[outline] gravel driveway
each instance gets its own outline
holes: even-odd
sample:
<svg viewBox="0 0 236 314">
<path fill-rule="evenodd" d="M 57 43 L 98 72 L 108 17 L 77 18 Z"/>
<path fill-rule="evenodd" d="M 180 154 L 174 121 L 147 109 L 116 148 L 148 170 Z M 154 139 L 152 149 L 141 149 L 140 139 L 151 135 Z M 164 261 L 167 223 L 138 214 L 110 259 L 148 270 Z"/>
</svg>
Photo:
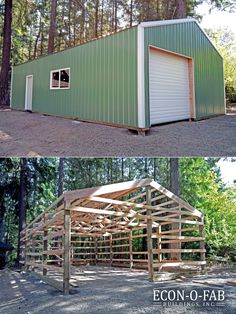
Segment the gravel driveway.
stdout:
<svg viewBox="0 0 236 314">
<path fill-rule="evenodd" d="M 68 119 L 42 115 L 35 113 L 32 114 L 24 112 L 0 109 L 0 156 L 4 157 L 15 156 L 40 156 L 103 157 L 114 157 L 122 156 L 127 157 L 150 156 L 161 156 L 165 157 L 184 156 L 224 156 L 231 157 L 236 156 L 236 115 L 229 115 L 216 117 L 209 119 L 196 122 L 188 122 L 186 121 L 153 127 L 149 135 L 145 137 L 136 135 L 125 129 L 111 127 L 89 123 L 80 122 Z"/>
<path fill-rule="evenodd" d="M 193 283 L 191 279 L 181 282 L 172 281 L 157 283 L 152 283 L 147 280 L 147 273 L 115 269 L 105 268 L 98 270 L 90 268 L 88 274 L 82 274 L 79 278 L 79 287 L 73 289 L 73 295 L 65 296 L 51 287 L 29 274 L 22 274 L 6 270 L 0 271 L 1 286 L 0 293 L 0 313 L 8 314 L 55 313 L 55 314 L 66 313 L 101 314 L 139 314 L 143 313 L 168 314 L 181 314 L 186 313 L 198 314 L 203 313 L 226 314 L 235 314 L 236 300 L 235 287 L 225 286 L 220 288 Z M 204 306 L 200 299 L 198 305 L 182 305 L 166 307 L 162 305 L 153 304 L 153 288 L 162 290 L 165 289 L 177 291 L 177 289 L 185 291 L 187 295 L 193 290 L 197 291 L 198 295 L 203 295 L 203 290 L 211 290 L 223 289 L 225 294 L 224 307 L 216 306 Z M 213 275 L 216 281 L 219 275 Z M 221 278 L 230 276 L 221 274 Z"/>
</svg>

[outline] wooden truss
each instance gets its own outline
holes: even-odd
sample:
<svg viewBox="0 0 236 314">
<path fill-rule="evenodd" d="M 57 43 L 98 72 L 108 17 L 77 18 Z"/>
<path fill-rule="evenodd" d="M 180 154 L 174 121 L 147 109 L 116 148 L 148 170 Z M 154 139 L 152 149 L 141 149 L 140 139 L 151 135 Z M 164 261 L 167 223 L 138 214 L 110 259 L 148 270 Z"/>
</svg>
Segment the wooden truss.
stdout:
<svg viewBox="0 0 236 314">
<path fill-rule="evenodd" d="M 203 229 L 204 223 L 203 214 L 183 200 L 159 184 L 150 179 L 144 179 L 66 192 L 53 203 L 21 232 L 21 262 L 27 270 L 41 270 L 45 280 L 68 294 L 70 285 L 70 275 L 73 267 L 85 263 L 144 269 L 148 269 L 150 281 L 154 279 L 154 272 L 162 269 L 177 268 L 184 265 L 205 267 L 205 253 Z M 61 282 L 54 283 L 47 275 L 51 270 L 60 272 L 62 276 Z M 143 242 L 142 250 L 138 250 L 134 244 L 136 238 Z"/>
</svg>

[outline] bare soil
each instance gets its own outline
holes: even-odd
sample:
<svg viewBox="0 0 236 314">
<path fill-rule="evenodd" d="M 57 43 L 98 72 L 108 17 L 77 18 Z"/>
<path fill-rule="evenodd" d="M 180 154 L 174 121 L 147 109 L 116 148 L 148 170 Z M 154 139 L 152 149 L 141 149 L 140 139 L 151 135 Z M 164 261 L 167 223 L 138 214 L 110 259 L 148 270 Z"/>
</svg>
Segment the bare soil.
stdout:
<svg viewBox="0 0 236 314">
<path fill-rule="evenodd" d="M 0 108 L 0 156 L 4 157 L 15 156 L 38 156 L 93 157 L 114 157 L 122 156 L 127 157 L 150 156 L 161 156 L 165 157 L 184 156 L 229 156 L 236 156 L 236 114 L 231 114 L 194 122 L 185 121 L 152 127 L 150 134 L 146 137 L 138 135 L 125 129 L 106 126 L 39 114 L 16 111 L 12 111 L 6 108 Z"/>
<path fill-rule="evenodd" d="M 228 271 L 217 272 L 204 276 L 200 276 L 190 279 L 177 280 L 154 283 L 147 281 L 147 272 L 131 271 L 106 267 L 88 267 L 85 269 L 80 270 L 80 275 L 76 277 L 79 283 L 79 288 L 73 288 L 71 296 L 65 296 L 61 293 L 30 274 L 15 272 L 7 269 L 0 271 L 0 313 L 9 314 L 54 313 L 58 314 L 63 313 L 103 314 L 107 313 L 111 314 L 115 313 L 119 314 L 162 313 L 166 314 L 173 313 L 177 314 L 186 313 L 222 313 L 233 314 L 236 310 L 236 287 L 224 286 L 222 288 L 193 283 L 193 279 L 202 279 L 221 284 L 234 277 L 235 279 L 235 274 Z M 153 288 L 162 290 L 165 289 L 184 289 L 187 295 L 193 289 L 197 291 L 199 295 L 203 295 L 203 290 L 222 289 L 225 291 L 226 298 L 222 307 L 218 306 L 188 305 L 166 307 L 162 305 L 153 304 Z"/>
<path fill-rule="evenodd" d="M 236 114 L 236 103 L 233 103 L 229 105 L 226 107 L 226 112 L 229 114 Z"/>
</svg>

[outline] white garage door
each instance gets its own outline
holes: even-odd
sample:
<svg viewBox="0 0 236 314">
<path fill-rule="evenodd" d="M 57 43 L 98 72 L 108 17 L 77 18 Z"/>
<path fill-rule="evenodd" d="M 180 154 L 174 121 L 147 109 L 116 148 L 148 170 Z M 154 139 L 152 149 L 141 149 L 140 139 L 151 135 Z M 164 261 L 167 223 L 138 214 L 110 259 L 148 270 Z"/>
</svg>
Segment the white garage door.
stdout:
<svg viewBox="0 0 236 314">
<path fill-rule="evenodd" d="M 188 59 L 158 51 L 159 50 L 150 49 L 149 75 L 150 101 L 150 113 L 151 125 L 161 123 L 182 120 L 190 118 L 190 101 L 189 80 Z"/>
</svg>

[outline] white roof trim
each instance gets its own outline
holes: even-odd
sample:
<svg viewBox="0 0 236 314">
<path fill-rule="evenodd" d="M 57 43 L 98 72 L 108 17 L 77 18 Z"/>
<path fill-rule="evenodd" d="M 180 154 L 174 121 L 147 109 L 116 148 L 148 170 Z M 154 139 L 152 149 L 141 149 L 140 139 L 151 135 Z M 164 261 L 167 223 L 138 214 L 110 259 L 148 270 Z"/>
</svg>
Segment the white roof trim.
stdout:
<svg viewBox="0 0 236 314">
<path fill-rule="evenodd" d="M 144 22 L 140 23 L 140 26 L 145 27 L 143 28 L 148 27 L 152 27 L 157 26 L 168 25 L 184 23 L 192 22 L 196 22 L 197 21 L 193 18 L 188 18 L 184 19 L 180 19 L 166 20 L 156 21 Z"/>
</svg>

